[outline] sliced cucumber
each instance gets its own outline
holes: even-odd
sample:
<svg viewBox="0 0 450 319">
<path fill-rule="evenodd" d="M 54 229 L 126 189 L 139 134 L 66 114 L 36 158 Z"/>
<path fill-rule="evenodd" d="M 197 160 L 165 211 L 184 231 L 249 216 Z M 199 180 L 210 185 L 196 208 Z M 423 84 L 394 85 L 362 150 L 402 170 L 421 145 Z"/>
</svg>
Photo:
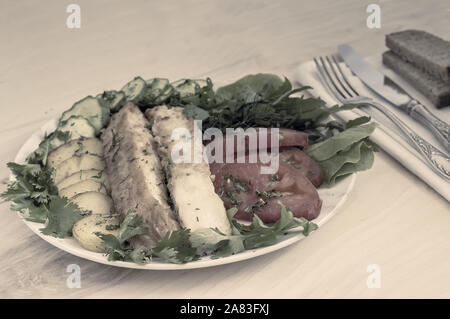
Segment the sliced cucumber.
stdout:
<svg viewBox="0 0 450 319">
<path fill-rule="evenodd" d="M 198 79 L 196 80 L 191 80 L 194 81 L 199 87 L 200 88 L 206 87 L 208 82 L 207 81 L 207 80 L 202 79 Z"/>
<path fill-rule="evenodd" d="M 101 94 L 98 95 L 97 98 L 103 100 L 104 104 L 108 106 L 111 112 L 118 112 L 123 105 L 125 104 L 127 99 L 125 93 L 121 91 L 117 91 L 111 90 L 113 91 L 105 91 Z"/>
<path fill-rule="evenodd" d="M 154 105 L 160 103 L 163 94 L 163 102 L 165 100 L 164 96 L 167 96 L 166 88 L 170 87 L 168 79 L 160 78 L 154 78 L 152 79 L 146 80 L 146 87 L 145 91 L 137 104 L 142 107 L 145 107 L 150 105 Z"/>
<path fill-rule="evenodd" d="M 165 78 L 155 78 L 147 80 L 146 79 L 147 88 L 154 90 L 161 90 L 165 89 L 166 86 L 169 85 L 169 80 Z"/>
<path fill-rule="evenodd" d="M 92 169 L 103 170 L 105 169 L 105 164 L 104 159 L 96 155 L 90 154 L 84 154 L 84 155 L 72 157 L 62 162 L 57 166 L 55 168 L 55 175 L 54 179 L 56 184 L 62 181 L 62 180 L 79 171 Z"/>
<path fill-rule="evenodd" d="M 175 90 L 180 96 L 180 98 L 183 98 L 187 96 L 194 95 L 200 87 L 196 82 L 196 81 L 188 79 L 183 79 L 176 81 L 171 84 L 172 86 Z"/>
<path fill-rule="evenodd" d="M 75 115 L 81 116 L 88 120 L 96 130 L 96 134 L 99 134 L 100 130 L 104 127 L 109 123 L 110 116 L 110 112 L 108 107 L 102 104 L 101 100 L 91 96 L 89 96 L 73 104 L 71 109 L 63 113 L 60 119 L 60 123 L 61 123 L 67 120 L 71 117 Z"/>
<path fill-rule="evenodd" d="M 65 197 L 69 199 L 79 194 L 93 191 L 102 193 L 106 195 L 107 191 L 104 185 L 91 179 L 88 179 L 69 186 L 63 189 L 59 190 L 59 194 L 61 197 Z"/>
<path fill-rule="evenodd" d="M 70 132 L 70 140 L 81 138 L 87 138 L 94 137 L 96 132 L 95 128 L 84 116 L 75 115 L 65 120 L 60 122 L 58 126 L 57 130 L 61 132 Z"/>
<path fill-rule="evenodd" d="M 73 227 L 72 232 L 74 237 L 82 247 L 88 250 L 96 252 L 106 252 L 106 249 L 101 238 L 97 236 L 97 233 L 107 234 L 111 234 L 118 237 L 119 229 L 119 216 L 114 216 L 90 215 L 78 221 Z"/>
<path fill-rule="evenodd" d="M 49 146 L 50 150 L 51 150 L 55 149 L 68 142 L 71 138 L 71 134 L 68 132 L 63 132 L 56 130 L 56 131 L 49 135 L 47 138 L 49 142 Z"/>
<path fill-rule="evenodd" d="M 109 179 L 107 173 L 102 170 L 91 169 L 79 171 L 69 176 L 61 181 L 56 185 L 59 191 L 82 181 L 88 180 L 92 180 L 101 183 L 105 186 L 108 191 L 110 190 L 109 183 Z"/>
<path fill-rule="evenodd" d="M 74 156 L 80 156 L 83 154 L 92 154 L 100 156 L 103 156 L 103 144 L 99 139 L 95 138 L 82 138 L 73 140 L 55 149 L 49 153 L 47 161 L 47 167 L 52 168 L 57 166 L 64 161 Z"/>
<path fill-rule="evenodd" d="M 52 149 L 57 148 L 73 140 L 81 138 L 88 138 L 96 136 L 96 129 L 92 126 L 88 120 L 83 117 L 79 116 L 73 116 L 68 119 L 59 123 L 57 130 L 55 131 L 50 143 Z"/>
<path fill-rule="evenodd" d="M 81 210 L 90 212 L 94 215 L 111 215 L 113 208 L 113 204 L 112 199 L 108 196 L 102 193 L 94 191 L 82 193 L 70 198 L 69 202 L 76 204 Z"/>
<path fill-rule="evenodd" d="M 138 103 L 140 101 L 144 94 L 146 89 L 146 84 L 145 80 L 140 77 L 135 77 L 132 81 L 128 82 L 121 90 L 126 95 L 127 101 L 130 101 L 134 103 Z"/>
<path fill-rule="evenodd" d="M 170 85 L 168 85 L 161 91 L 159 95 L 155 100 L 155 105 L 159 105 L 164 103 L 165 102 L 173 95 L 175 91 L 173 87 Z"/>
</svg>

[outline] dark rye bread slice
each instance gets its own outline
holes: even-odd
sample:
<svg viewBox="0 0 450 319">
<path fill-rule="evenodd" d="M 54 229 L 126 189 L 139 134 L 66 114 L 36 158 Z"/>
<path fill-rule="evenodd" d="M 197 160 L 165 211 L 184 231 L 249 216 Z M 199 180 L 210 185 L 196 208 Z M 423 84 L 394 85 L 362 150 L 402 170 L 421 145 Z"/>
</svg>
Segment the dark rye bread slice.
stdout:
<svg viewBox="0 0 450 319">
<path fill-rule="evenodd" d="M 414 30 L 407 30 L 399 32 L 393 33 L 386 36 L 386 44 L 389 49 L 408 62 L 425 72 L 450 84 L 450 42 L 433 35 L 424 31 Z"/>
<path fill-rule="evenodd" d="M 391 51 L 383 52 L 383 64 L 390 68 L 410 83 L 414 87 L 423 94 L 430 99 L 430 100 L 436 107 L 441 108 L 450 105 L 450 84 L 441 81 L 427 73 L 424 72 L 407 62 Z"/>
</svg>

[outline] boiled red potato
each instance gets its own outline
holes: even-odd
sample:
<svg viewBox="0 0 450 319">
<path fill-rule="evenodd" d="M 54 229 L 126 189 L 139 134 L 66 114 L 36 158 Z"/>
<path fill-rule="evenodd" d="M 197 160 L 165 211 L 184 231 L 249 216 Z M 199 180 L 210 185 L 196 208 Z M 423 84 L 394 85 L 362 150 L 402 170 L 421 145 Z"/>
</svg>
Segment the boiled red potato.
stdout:
<svg viewBox="0 0 450 319">
<path fill-rule="evenodd" d="M 225 155 L 227 151 L 227 146 L 229 149 L 229 145 L 233 145 L 232 153 L 236 153 L 238 150 L 239 143 L 243 143 L 247 152 L 255 151 L 260 149 L 261 145 L 265 145 L 266 149 L 271 149 L 272 145 L 272 141 L 274 138 L 278 138 L 278 143 L 277 147 L 286 147 L 295 146 L 304 147 L 308 146 L 308 134 L 303 132 L 284 128 L 276 128 L 278 131 L 278 136 L 272 136 L 272 128 L 249 128 L 242 134 L 236 133 L 238 134 L 227 135 L 222 138 L 223 154 Z"/>
<path fill-rule="evenodd" d="M 288 164 L 297 171 L 302 174 L 311 181 L 311 182 L 315 187 L 319 187 L 323 181 L 323 175 L 320 168 L 318 164 L 304 152 L 299 149 L 295 147 L 284 147 L 280 149 L 279 156 L 280 160 Z"/>
<path fill-rule="evenodd" d="M 280 202 L 290 210 L 295 217 L 303 217 L 309 220 L 316 218 L 320 213 L 322 202 L 314 185 L 297 167 L 295 153 L 286 155 L 287 162 L 280 160 L 278 171 L 274 174 L 261 174 L 261 168 L 264 164 L 260 162 L 250 164 L 247 156 L 244 163 L 214 163 L 210 165 L 212 174 L 215 176 L 214 183 L 216 193 L 221 197 L 227 209 L 234 207 L 239 208 L 234 218 L 251 221 L 256 214 L 263 222 L 270 223 L 278 221 L 281 215 L 281 207 Z M 302 157 L 300 163 L 304 164 L 313 161 Z M 312 175 L 317 180 L 316 175 Z"/>
</svg>

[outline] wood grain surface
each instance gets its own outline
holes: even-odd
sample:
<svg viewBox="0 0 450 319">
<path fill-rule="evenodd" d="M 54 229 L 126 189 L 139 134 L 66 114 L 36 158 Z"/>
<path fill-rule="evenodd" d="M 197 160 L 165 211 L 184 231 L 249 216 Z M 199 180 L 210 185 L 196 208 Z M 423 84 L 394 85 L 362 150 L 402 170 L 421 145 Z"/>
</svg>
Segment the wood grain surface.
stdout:
<svg viewBox="0 0 450 319">
<path fill-rule="evenodd" d="M 348 42 L 365 56 L 379 55 L 385 50 L 384 34 L 409 28 L 423 29 L 449 39 L 450 4 L 448 0 L 424 1 L 396 0 L 375 2 L 381 5 L 381 29 L 367 29 L 366 24 L 368 1 L 347 0 L 343 1 L 287 1 L 255 0 L 225 1 L 207 0 L 173 1 L 115 0 L 31 1 L 1 0 L 0 5 L 0 36 L 2 43 L 0 54 L 0 177 L 4 182 L 8 177 L 7 162 L 12 161 L 24 141 L 49 119 L 57 115 L 87 94 L 96 94 L 104 89 L 117 89 L 136 75 L 167 77 L 173 80 L 183 77 L 211 77 L 218 82 L 232 81 L 248 73 L 271 72 L 291 77 L 295 66 L 315 56 L 334 52 L 338 44 Z M 358 175 L 354 190 L 338 215 L 307 239 L 275 253 L 230 265 L 187 271 L 139 271 L 105 266 L 75 257 L 48 244 L 30 231 L 5 202 L 0 205 L 0 298 L 91 298 L 96 297 L 129 298 L 335 298 L 450 297 L 450 211 L 448 203 L 384 152 L 378 152 L 373 169 Z M 75 2 L 81 6 L 81 29 L 66 28 L 66 6 Z M 81 269 L 81 288 L 67 288 L 68 264 L 78 264 Z M 366 284 L 369 264 L 378 264 L 381 271 L 381 288 L 368 288 Z"/>
</svg>

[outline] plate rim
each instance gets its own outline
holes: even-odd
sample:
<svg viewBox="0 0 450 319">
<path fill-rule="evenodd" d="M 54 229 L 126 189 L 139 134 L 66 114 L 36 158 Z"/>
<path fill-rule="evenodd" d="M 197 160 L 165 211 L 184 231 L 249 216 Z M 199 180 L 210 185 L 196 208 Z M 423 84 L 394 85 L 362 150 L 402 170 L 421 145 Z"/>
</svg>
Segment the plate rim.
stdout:
<svg viewBox="0 0 450 319">
<path fill-rule="evenodd" d="M 20 212 L 16 212 L 19 217 L 31 231 L 51 245 L 70 254 L 87 260 L 106 265 L 124 268 L 134 269 L 155 270 L 183 270 L 205 268 L 213 267 L 243 261 L 274 252 L 289 246 L 307 237 L 300 233 L 292 236 L 273 245 L 268 246 L 246 251 L 238 254 L 222 258 L 214 259 L 207 257 L 203 257 L 196 261 L 183 264 L 176 264 L 164 262 L 152 262 L 142 265 L 131 262 L 117 261 L 109 261 L 105 254 L 88 251 L 80 246 L 81 250 L 76 250 L 69 246 L 64 245 L 64 241 L 71 240 L 76 240 L 72 237 L 68 238 L 57 238 L 42 234 L 40 231 L 44 224 L 28 221 L 23 216 Z M 56 125 L 57 119 L 52 118 L 41 126 L 40 130 L 34 133 L 24 142 L 14 158 L 14 162 L 23 162 L 23 159 L 30 153 L 25 149 L 29 149 L 28 145 L 36 137 L 40 142 L 46 133 L 53 130 L 51 127 Z M 354 187 L 356 179 L 356 173 L 353 173 L 344 180 L 349 180 L 345 192 L 331 211 L 324 218 L 317 222 L 319 229 L 333 217 L 336 215 L 347 200 Z M 8 180 L 14 180 L 14 176 L 11 172 Z"/>
</svg>

